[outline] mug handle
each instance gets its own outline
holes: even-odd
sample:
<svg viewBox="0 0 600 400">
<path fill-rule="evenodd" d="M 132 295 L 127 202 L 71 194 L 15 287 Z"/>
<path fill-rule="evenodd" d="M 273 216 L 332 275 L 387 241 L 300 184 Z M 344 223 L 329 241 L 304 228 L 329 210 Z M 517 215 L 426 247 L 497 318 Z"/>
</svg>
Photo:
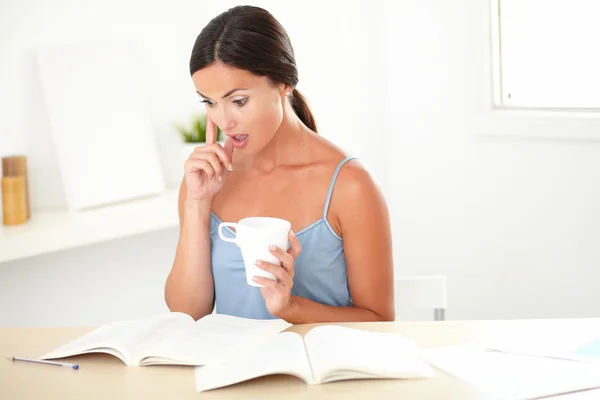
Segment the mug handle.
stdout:
<svg viewBox="0 0 600 400">
<path fill-rule="evenodd" d="M 222 230 L 224 227 L 237 228 L 238 223 L 225 222 L 223 222 L 219 224 L 218 231 L 219 237 L 223 240 L 227 242 L 237 243 L 237 230 L 236 233 L 236 237 L 232 238 L 225 237 L 223 234 Z"/>
</svg>

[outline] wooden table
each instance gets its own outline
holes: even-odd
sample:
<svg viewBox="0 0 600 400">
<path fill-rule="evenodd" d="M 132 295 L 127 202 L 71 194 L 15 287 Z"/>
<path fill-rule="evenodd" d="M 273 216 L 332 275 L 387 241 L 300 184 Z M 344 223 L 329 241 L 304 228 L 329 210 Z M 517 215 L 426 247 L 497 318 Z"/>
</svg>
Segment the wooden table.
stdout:
<svg viewBox="0 0 600 400">
<path fill-rule="evenodd" d="M 252 399 L 340 399 L 429 399 L 468 400 L 495 399 L 471 386 L 438 370 L 435 378 L 420 380 L 388 380 L 348 381 L 309 386 L 299 379 L 289 376 L 273 376 L 260 378 L 228 387 L 201 393 L 195 392 L 193 367 L 168 366 L 126 367 L 121 361 L 109 355 L 97 354 L 84 355 L 70 358 L 82 367 L 77 371 L 62 367 L 8 361 L 5 356 L 37 357 L 91 330 L 92 328 L 41 327 L 37 328 L 0 328 L 0 399 L 66 399 L 75 398 L 79 400 L 108 399 Z M 515 330 L 543 329 L 549 331 L 557 329 L 583 329 L 600 328 L 600 318 L 592 319 L 417 322 L 355 323 L 338 324 L 361 329 L 385 332 L 396 332 L 412 338 L 422 347 L 431 347 L 463 343 L 477 340 Z M 297 325 L 289 329 L 303 335 L 316 325 Z M 569 400 L 591 398 L 589 392 L 568 396 Z M 600 391 L 595 391 L 596 398 L 600 398 Z M 555 399 L 566 400 L 565 395 Z"/>
</svg>

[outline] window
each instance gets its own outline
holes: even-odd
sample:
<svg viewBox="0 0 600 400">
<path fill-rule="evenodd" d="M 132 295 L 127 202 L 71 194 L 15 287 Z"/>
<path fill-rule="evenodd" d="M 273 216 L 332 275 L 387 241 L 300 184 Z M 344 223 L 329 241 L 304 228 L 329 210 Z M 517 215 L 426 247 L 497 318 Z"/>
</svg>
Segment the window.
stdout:
<svg viewBox="0 0 600 400">
<path fill-rule="evenodd" d="M 600 0 L 489 0 L 477 4 L 482 7 L 474 8 L 482 19 L 469 21 L 469 61 L 467 68 L 470 117 L 469 122 L 471 132 L 477 135 L 491 135 L 579 140 L 600 140 L 600 49 L 600 24 L 594 24 L 594 20 L 600 13 Z"/>
<path fill-rule="evenodd" d="M 597 20 L 600 13 L 600 0 L 497 0 L 498 21 L 496 34 L 491 36 L 496 43 L 499 80 L 496 86 L 502 106 L 529 108 L 577 109 L 600 109 L 600 25 Z"/>
</svg>

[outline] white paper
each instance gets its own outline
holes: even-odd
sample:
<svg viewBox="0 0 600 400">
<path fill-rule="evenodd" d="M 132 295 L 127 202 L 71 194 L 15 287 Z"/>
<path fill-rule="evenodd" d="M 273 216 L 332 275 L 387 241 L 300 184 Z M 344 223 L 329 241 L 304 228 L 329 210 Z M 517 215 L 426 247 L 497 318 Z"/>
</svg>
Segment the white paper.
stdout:
<svg viewBox="0 0 600 400">
<path fill-rule="evenodd" d="M 366 377 L 414 379 L 419 378 L 426 378 L 435 376 L 434 370 L 420 357 L 417 346 L 413 341 L 398 334 L 372 332 L 344 327 L 324 325 L 313 329 L 305 337 L 306 346 L 312 368 L 316 379 L 326 381 Z"/>
<path fill-rule="evenodd" d="M 138 353 L 143 350 L 149 343 L 173 332 L 182 326 L 195 324 L 193 319 L 185 313 L 166 313 L 134 321 L 116 321 L 100 327 L 42 356 L 41 359 L 59 358 L 101 350 L 103 352 L 115 355 L 128 365 L 133 365 L 137 364 Z"/>
<path fill-rule="evenodd" d="M 276 335 L 292 325 L 281 319 L 260 320 L 241 318 L 219 314 L 210 314 L 193 324 L 187 325 L 182 329 L 155 343 L 144 351 L 145 354 L 164 356 L 182 362 L 198 365 L 227 362 L 258 346 L 263 342 L 270 340 Z"/>
<path fill-rule="evenodd" d="M 582 331 L 578 332 L 559 332 L 549 333 L 527 332 L 515 337 L 507 337 L 484 343 L 486 348 L 509 353 L 527 355 L 532 355 L 555 358 L 584 361 L 600 361 L 600 331 Z"/>
<path fill-rule="evenodd" d="M 442 370 L 479 388 L 483 391 L 504 399 L 535 399 L 547 396 L 595 388 L 600 388 L 600 368 L 593 363 L 514 354 L 487 350 L 477 345 L 462 345 L 422 350 L 423 357 L 433 365 Z"/>
<path fill-rule="evenodd" d="M 303 341 L 300 335 L 290 332 L 284 332 L 273 337 L 268 341 L 254 348 L 232 362 L 195 367 L 196 390 L 200 392 L 230 385 L 255 378 L 275 374 L 288 374 L 296 376 L 309 384 L 314 383 Z"/>
<path fill-rule="evenodd" d="M 268 340 L 291 325 L 282 319 L 256 320 L 218 314 L 210 314 L 196 321 L 187 314 L 174 312 L 161 314 L 136 321 L 116 321 L 98 328 L 42 356 L 44 359 L 64 357 L 92 352 L 102 352 L 115 355 L 128 365 L 174 364 L 189 365 L 198 365 L 228 361 L 242 355 L 244 351 L 249 351 L 261 343 Z"/>
<path fill-rule="evenodd" d="M 552 396 L 550 400 L 596 400 L 600 399 L 600 389 L 591 389 L 593 390 L 588 390 L 575 392 L 562 395 Z"/>
</svg>

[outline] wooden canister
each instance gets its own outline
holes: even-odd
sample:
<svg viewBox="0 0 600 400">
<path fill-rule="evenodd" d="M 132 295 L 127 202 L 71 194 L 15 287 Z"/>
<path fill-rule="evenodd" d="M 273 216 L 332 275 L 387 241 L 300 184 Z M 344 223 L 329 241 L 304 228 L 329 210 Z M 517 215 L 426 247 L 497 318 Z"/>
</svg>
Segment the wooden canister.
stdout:
<svg viewBox="0 0 600 400">
<path fill-rule="evenodd" d="M 3 224 L 6 225 L 16 225 L 25 223 L 27 220 L 27 209 L 25 185 L 25 177 L 21 176 L 9 176 L 1 178 L 2 196 Z"/>
<path fill-rule="evenodd" d="M 15 177 L 20 176 L 24 177 L 26 209 L 26 214 L 28 220 L 31 216 L 29 189 L 28 178 L 27 161 L 26 156 L 22 155 L 14 155 L 12 156 L 2 157 L 2 177 Z"/>
</svg>

